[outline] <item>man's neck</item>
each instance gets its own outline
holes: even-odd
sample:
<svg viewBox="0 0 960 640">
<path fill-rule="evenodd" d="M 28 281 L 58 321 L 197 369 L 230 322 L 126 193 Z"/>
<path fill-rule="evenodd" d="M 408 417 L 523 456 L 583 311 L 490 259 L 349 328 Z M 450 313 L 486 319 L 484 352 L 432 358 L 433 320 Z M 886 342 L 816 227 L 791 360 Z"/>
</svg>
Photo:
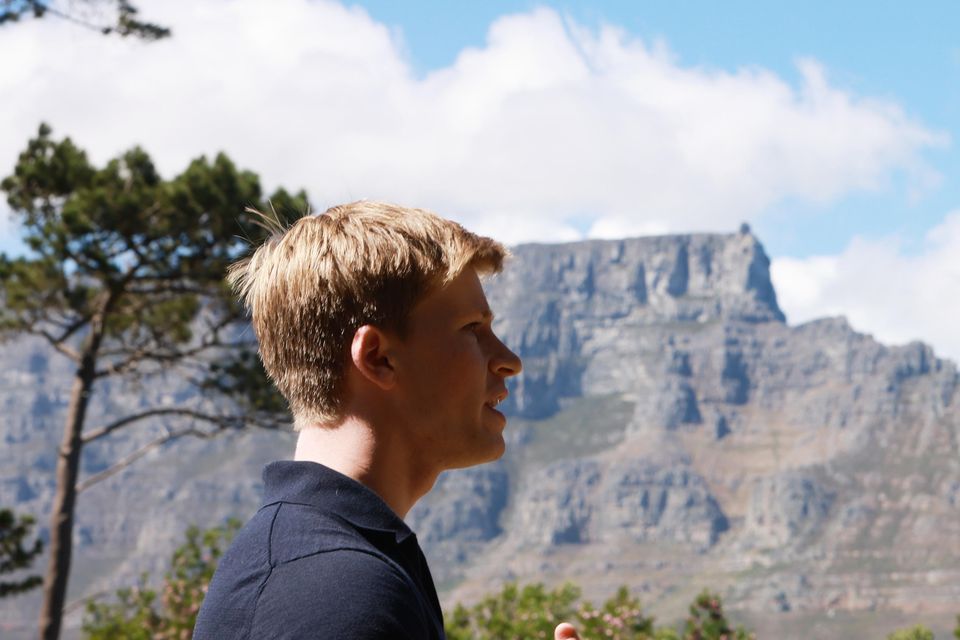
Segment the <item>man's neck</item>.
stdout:
<svg viewBox="0 0 960 640">
<path fill-rule="evenodd" d="M 363 484 L 380 496 L 384 501 L 400 518 L 404 518 L 417 501 L 431 489 L 440 471 L 414 468 L 412 462 L 416 457 L 407 452 L 401 442 L 391 442 L 388 435 L 379 433 L 369 424 L 359 419 L 348 418 L 335 426 L 309 426 L 302 429 L 299 434 L 294 457 L 298 461 L 307 461 L 320 463 Z"/>
</svg>

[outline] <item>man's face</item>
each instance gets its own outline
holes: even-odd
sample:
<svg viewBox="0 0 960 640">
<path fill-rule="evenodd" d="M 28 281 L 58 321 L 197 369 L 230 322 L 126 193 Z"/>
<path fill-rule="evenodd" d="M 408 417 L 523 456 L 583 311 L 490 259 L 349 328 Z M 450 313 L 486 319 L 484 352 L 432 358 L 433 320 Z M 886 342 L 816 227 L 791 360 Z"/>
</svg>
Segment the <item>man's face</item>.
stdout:
<svg viewBox="0 0 960 640">
<path fill-rule="evenodd" d="M 491 325 L 493 318 L 476 272 L 468 268 L 448 285 L 430 293 L 415 306 L 409 318 L 407 335 L 398 345 L 397 374 L 402 406 L 409 423 L 414 446 L 425 462 L 443 469 L 464 467 L 500 458 L 506 448 L 502 434 L 506 424 L 506 418 L 493 407 L 507 396 L 505 379 L 521 372 L 521 360 L 494 335 Z"/>
</svg>

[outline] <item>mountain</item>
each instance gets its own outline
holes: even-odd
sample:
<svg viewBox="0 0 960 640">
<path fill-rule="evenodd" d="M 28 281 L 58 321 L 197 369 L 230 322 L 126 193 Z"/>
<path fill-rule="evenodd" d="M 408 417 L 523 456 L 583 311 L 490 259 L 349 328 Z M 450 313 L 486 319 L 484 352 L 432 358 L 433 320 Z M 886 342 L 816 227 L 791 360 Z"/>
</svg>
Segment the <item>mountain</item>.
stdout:
<svg viewBox="0 0 960 640">
<path fill-rule="evenodd" d="M 960 420 L 957 367 L 920 342 L 891 348 L 855 331 L 841 317 L 787 325 L 769 276 L 769 259 L 747 227 L 734 234 L 700 234 L 515 247 L 506 271 L 485 283 L 500 337 L 524 359 L 524 373 L 510 384 L 508 454 L 497 463 L 445 474 L 408 518 L 423 544 L 446 604 L 474 599 L 508 579 L 577 582 L 595 602 L 628 583 L 663 623 L 680 617 L 695 593 L 706 586 L 721 591 L 730 610 L 769 637 L 876 637 L 915 621 L 946 631 L 960 607 Z M 292 434 L 260 432 L 176 443 L 81 494 L 71 599 L 132 582 L 142 570 L 161 571 L 188 523 L 211 527 L 230 515 L 246 517 L 258 506 L 261 464 L 292 453 Z M 70 374 L 61 358 L 28 339 L 0 346 L 0 398 L 6 418 L 0 425 L 0 504 L 43 515 L 52 495 L 52 472 Z M 91 425 L 142 405 L 197 402 L 172 379 L 97 389 Z M 165 429 L 157 422 L 89 450 L 84 469 L 93 473 Z M 0 602 L 0 636 L 10 637 L 33 624 L 38 594 Z M 76 629 L 79 609 L 67 620 Z"/>
</svg>

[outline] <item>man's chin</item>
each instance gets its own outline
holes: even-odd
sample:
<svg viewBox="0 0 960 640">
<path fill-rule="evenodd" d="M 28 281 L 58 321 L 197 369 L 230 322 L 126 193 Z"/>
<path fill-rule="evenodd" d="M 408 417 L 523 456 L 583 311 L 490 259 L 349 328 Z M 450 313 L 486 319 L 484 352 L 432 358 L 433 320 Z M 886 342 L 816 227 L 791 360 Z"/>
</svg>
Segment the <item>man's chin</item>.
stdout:
<svg viewBox="0 0 960 640">
<path fill-rule="evenodd" d="M 472 464 L 482 464 L 497 461 L 505 454 L 506 449 L 506 445 L 502 436 L 499 436 L 487 445 L 482 455 L 478 456 L 477 460 Z"/>
<path fill-rule="evenodd" d="M 502 458 L 506 451 L 506 444 L 504 439 L 501 434 L 497 439 L 497 443 L 498 445 L 494 454 L 490 459 L 484 462 L 492 462 Z"/>
<path fill-rule="evenodd" d="M 465 455 L 453 468 L 466 468 L 499 460 L 505 454 L 506 448 L 506 443 L 501 434 L 497 434 L 489 440 L 485 442 L 483 447 L 477 447 L 472 451 L 470 455 Z"/>
</svg>

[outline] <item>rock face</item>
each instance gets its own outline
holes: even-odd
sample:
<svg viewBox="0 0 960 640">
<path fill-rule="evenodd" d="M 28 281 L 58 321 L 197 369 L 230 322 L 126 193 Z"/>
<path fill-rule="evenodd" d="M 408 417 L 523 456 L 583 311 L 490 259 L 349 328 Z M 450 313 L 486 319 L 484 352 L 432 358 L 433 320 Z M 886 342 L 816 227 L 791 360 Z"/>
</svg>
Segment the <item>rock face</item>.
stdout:
<svg viewBox="0 0 960 640">
<path fill-rule="evenodd" d="M 408 517 L 426 550 L 446 604 L 475 598 L 509 579 L 579 582 L 594 600 L 605 598 L 621 583 L 640 591 L 645 605 L 666 620 L 683 615 L 685 604 L 705 586 L 725 593 L 727 605 L 777 629 L 777 637 L 808 637 L 798 615 L 827 620 L 827 612 L 901 612 L 931 623 L 957 615 L 960 598 L 960 421 L 957 368 L 920 343 L 891 348 L 855 331 L 840 317 L 790 327 L 777 304 L 765 253 L 747 229 L 735 234 L 674 236 L 517 247 L 505 272 L 486 283 L 499 334 L 524 359 L 524 373 L 510 382 L 508 454 L 496 464 L 445 474 Z M 292 452 L 291 434 L 250 433 L 211 441 L 178 443 L 81 494 L 71 598 L 133 582 L 141 570 L 160 570 L 188 524 L 211 526 L 231 514 L 246 518 L 257 508 L 261 464 Z M 54 453 L 65 408 L 70 372 L 59 357 L 31 341 L 16 341 L 0 347 L 0 402 L 6 417 L 0 426 L 0 504 L 43 515 L 51 500 Z M 142 406 L 199 401 L 181 392 L 176 380 L 157 380 L 141 387 L 98 388 L 90 425 Z M 143 426 L 87 452 L 84 469 L 94 473 L 164 428 L 160 423 Z M 0 636 L 30 635 L 37 595 L 0 603 Z"/>
<path fill-rule="evenodd" d="M 654 327 L 677 324 L 705 325 L 723 319 L 748 323 L 784 322 L 769 276 L 769 260 L 752 234 L 729 236 L 704 235 L 643 238 L 614 241 L 593 241 L 562 245 L 526 245 L 515 248 L 513 264 L 488 287 L 491 304 L 502 316 L 497 328 L 505 342 L 524 357 L 525 370 L 506 408 L 521 417 L 541 418 L 556 414 L 564 400 L 628 387 L 642 371 L 630 367 L 630 358 L 611 364 L 602 356 L 611 341 L 622 341 L 624 348 L 640 347 L 631 338 Z M 667 390 L 662 409 L 680 421 L 697 420 L 696 407 L 690 405 L 686 387 Z M 673 365 L 684 367 L 682 359 Z"/>
<path fill-rule="evenodd" d="M 746 533 L 743 538 L 760 548 L 775 549 L 788 545 L 806 536 L 815 535 L 829 515 L 836 493 L 826 490 L 816 479 L 807 474 L 789 471 L 778 475 L 760 477 L 753 481 L 744 524 Z"/>
<path fill-rule="evenodd" d="M 701 548 L 709 548 L 728 527 L 728 522 L 702 478 L 685 468 L 662 467 L 651 461 L 633 460 L 604 464 L 599 460 L 589 459 L 570 462 L 563 461 L 550 464 L 532 476 L 516 500 L 522 507 L 514 522 L 517 527 L 532 534 L 521 539 L 525 546 L 549 547 L 554 545 L 616 542 L 623 538 L 634 542 L 675 541 L 691 543 Z"/>
</svg>

